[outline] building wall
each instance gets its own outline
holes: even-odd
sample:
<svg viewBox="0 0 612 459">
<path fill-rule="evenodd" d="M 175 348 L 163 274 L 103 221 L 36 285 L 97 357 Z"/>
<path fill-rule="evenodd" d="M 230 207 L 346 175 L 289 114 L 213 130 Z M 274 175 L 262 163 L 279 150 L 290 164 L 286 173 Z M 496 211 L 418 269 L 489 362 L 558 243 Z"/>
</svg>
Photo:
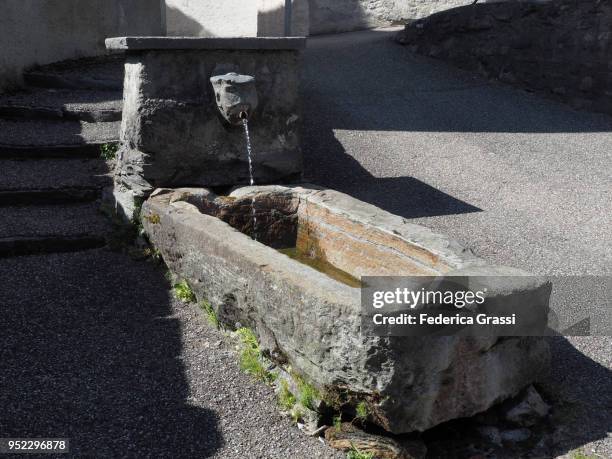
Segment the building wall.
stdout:
<svg viewBox="0 0 612 459">
<path fill-rule="evenodd" d="M 258 36 L 285 36 L 285 0 L 259 0 L 258 15 Z M 290 35 L 295 36 L 308 36 L 310 27 L 309 14 L 309 0 L 292 0 L 291 29 Z"/>
<path fill-rule="evenodd" d="M 439 11 L 471 3 L 471 0 L 310 0 L 310 34 L 336 33 L 387 25 L 397 22 L 421 18 Z"/>
<path fill-rule="evenodd" d="M 217 36 L 221 37 L 242 36 L 284 36 L 285 0 L 166 0 L 167 34 L 173 36 Z M 468 4 L 473 0 L 292 0 L 292 35 L 297 36 L 342 32 L 386 25 L 411 19 L 421 18 L 442 10 Z"/>
<path fill-rule="evenodd" d="M 257 18 L 258 0 L 166 0 L 166 14 L 167 34 L 171 36 L 234 37 L 257 36 Z"/>
<path fill-rule="evenodd" d="M 163 17 L 161 5 L 163 0 L 2 0 L 0 6 L 0 91 L 20 83 L 23 70 L 29 67 L 67 59 L 105 54 L 104 39 L 111 36 L 126 35 L 159 35 L 164 33 Z"/>
</svg>

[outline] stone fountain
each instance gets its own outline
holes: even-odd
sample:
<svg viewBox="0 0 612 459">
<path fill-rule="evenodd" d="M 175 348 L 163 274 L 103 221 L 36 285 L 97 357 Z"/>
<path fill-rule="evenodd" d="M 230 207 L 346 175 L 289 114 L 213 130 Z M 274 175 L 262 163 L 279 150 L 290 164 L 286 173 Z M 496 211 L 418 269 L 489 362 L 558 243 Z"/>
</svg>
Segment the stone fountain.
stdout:
<svg viewBox="0 0 612 459">
<path fill-rule="evenodd" d="M 546 371 L 550 359 L 547 341 L 535 336 L 450 336 L 426 337 L 372 336 L 364 333 L 360 286 L 363 276 L 512 276 L 517 279 L 510 290 L 491 285 L 489 294 L 531 311 L 545 323 L 551 284 L 515 269 L 490 265 L 447 237 L 341 193 L 308 185 L 290 184 L 300 177 L 298 66 L 303 39 L 226 39 L 117 38 L 106 41 L 110 48 L 127 50 L 121 156 L 118 162 L 114 194 L 121 209 L 130 216 L 137 200 L 145 200 L 140 216 L 148 236 L 172 271 L 189 282 L 199 299 L 209 299 L 221 322 L 231 327 L 238 322 L 254 330 L 266 355 L 316 387 L 330 406 L 350 412 L 360 403 L 367 404 L 368 420 L 393 433 L 423 431 L 448 420 L 472 416 L 516 394 Z M 239 125 L 242 118 L 249 118 L 255 151 L 254 180 L 261 186 L 242 186 L 251 182 L 243 132 Z M 213 192 L 230 186 L 229 192 Z"/>
</svg>

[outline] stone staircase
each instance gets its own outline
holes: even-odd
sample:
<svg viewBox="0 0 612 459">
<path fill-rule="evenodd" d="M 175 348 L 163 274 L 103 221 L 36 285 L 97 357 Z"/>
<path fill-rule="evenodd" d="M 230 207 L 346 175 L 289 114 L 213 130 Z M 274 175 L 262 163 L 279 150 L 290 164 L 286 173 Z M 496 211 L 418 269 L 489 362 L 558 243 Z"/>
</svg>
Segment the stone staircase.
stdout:
<svg viewBox="0 0 612 459">
<path fill-rule="evenodd" d="M 101 157 L 101 145 L 117 143 L 121 117 L 123 66 L 121 56 L 112 58 L 69 61 L 35 69 L 25 74 L 24 79 L 28 86 L 19 93 L 0 95 L 0 257 L 58 252 L 71 252 L 104 246 L 111 227 L 110 221 L 99 211 L 102 188 L 112 183 L 110 172 L 112 164 Z"/>
</svg>

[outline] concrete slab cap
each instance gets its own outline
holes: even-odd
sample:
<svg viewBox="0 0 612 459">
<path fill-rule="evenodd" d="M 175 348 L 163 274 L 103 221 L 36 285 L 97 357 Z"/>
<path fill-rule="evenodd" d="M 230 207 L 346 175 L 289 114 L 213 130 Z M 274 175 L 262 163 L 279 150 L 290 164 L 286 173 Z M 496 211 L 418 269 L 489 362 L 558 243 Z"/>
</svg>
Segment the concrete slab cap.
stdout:
<svg viewBox="0 0 612 459">
<path fill-rule="evenodd" d="M 306 37 L 246 37 L 224 38 L 178 37 L 114 37 L 105 39 L 106 49 L 113 50 L 142 51 L 147 50 L 219 50 L 233 49 L 240 50 L 297 50 L 304 49 L 306 45 Z"/>
</svg>

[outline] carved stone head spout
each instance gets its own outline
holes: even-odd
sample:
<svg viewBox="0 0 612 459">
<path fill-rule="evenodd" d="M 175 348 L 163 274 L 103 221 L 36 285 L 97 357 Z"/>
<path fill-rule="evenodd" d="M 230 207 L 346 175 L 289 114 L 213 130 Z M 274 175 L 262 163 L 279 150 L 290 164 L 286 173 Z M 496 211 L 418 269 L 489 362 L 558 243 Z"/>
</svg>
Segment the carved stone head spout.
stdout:
<svg viewBox="0 0 612 459">
<path fill-rule="evenodd" d="M 257 108 L 258 102 L 258 97 L 255 85 L 255 78 L 251 76 L 239 74 L 232 72 L 227 74 L 211 77 L 210 80 L 214 90 L 217 106 L 224 118 L 232 125 L 238 125 L 242 123 L 242 120 L 250 118 L 253 112 Z"/>
</svg>

